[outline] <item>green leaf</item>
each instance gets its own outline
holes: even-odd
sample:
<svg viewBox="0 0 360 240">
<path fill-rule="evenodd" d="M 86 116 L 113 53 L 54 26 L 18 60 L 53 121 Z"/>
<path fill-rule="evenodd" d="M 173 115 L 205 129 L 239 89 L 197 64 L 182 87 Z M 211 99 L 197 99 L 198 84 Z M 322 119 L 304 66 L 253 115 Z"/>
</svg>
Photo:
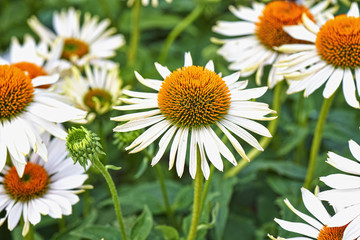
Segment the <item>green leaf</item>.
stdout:
<svg viewBox="0 0 360 240">
<path fill-rule="evenodd" d="M 174 228 L 170 226 L 164 225 L 160 225 L 154 228 L 162 231 L 163 236 L 165 240 L 179 240 L 179 236 L 178 231 Z"/>
<path fill-rule="evenodd" d="M 130 234 L 130 239 L 133 240 L 146 240 L 146 239 L 150 233 L 153 225 L 153 219 L 152 214 L 149 208 L 145 205 L 144 209 L 142 213 L 137 219 L 131 229 Z"/>
<path fill-rule="evenodd" d="M 121 234 L 121 233 L 117 227 L 109 226 L 90 225 L 85 227 L 77 229 L 71 232 L 71 235 L 92 240 L 106 239 L 107 240 L 118 240 L 122 239 Z"/>
<path fill-rule="evenodd" d="M 108 169 L 115 170 L 119 170 L 123 168 L 121 167 L 120 167 L 112 165 L 106 165 L 105 168 Z"/>
</svg>

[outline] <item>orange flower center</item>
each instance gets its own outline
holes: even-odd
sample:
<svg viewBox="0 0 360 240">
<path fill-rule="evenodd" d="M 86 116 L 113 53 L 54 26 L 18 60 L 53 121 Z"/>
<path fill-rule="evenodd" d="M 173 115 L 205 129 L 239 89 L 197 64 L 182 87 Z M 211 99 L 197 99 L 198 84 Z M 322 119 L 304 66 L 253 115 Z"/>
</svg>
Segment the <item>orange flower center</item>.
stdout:
<svg viewBox="0 0 360 240">
<path fill-rule="evenodd" d="M 327 21 L 321 28 L 317 35 L 315 44 L 319 53 L 323 60 L 336 67 L 347 68 L 355 68 L 360 66 L 360 18 L 350 17 L 345 15 L 341 15 Z"/>
<path fill-rule="evenodd" d="M 47 76 L 48 74 L 43 68 L 33 63 L 27 62 L 19 62 L 17 63 L 11 64 L 11 66 L 14 66 L 20 69 L 25 72 L 25 74 L 29 76 L 31 80 L 39 76 Z M 36 88 L 41 88 L 46 89 L 50 87 L 52 85 L 48 84 L 46 85 L 42 85 Z"/>
<path fill-rule="evenodd" d="M 46 171 L 42 166 L 29 162 L 25 165 L 25 170 L 22 178 L 19 177 L 17 173 L 16 168 L 13 166 L 4 177 L 4 181 L 3 184 L 6 192 L 11 198 L 21 202 L 32 200 L 30 199 L 38 198 L 45 194 L 49 187 L 50 180 L 49 176 Z"/>
<path fill-rule="evenodd" d="M 95 112 L 96 110 L 97 104 L 98 102 L 100 108 L 106 106 L 106 105 L 110 106 L 112 103 L 112 98 L 109 92 L 108 92 L 103 89 L 90 89 L 85 95 L 83 100 L 85 105 L 89 107 L 90 110 Z"/>
<path fill-rule="evenodd" d="M 201 127 L 210 125 L 221 119 L 227 112 L 230 106 L 230 92 L 228 87 L 223 79 L 218 74 L 203 67 L 197 66 L 188 66 L 174 71 L 168 76 L 165 79 L 158 94 L 158 104 L 161 111 L 164 116 L 175 124 L 184 127 Z"/>
<path fill-rule="evenodd" d="M 328 227 L 325 225 L 320 231 L 320 232 L 317 238 L 319 240 L 342 240 L 343 238 L 343 234 L 347 225 L 340 227 Z"/>
<path fill-rule="evenodd" d="M 268 48 L 272 49 L 274 47 L 280 46 L 284 44 L 303 43 L 308 43 L 307 41 L 299 40 L 294 39 L 283 30 L 283 26 L 292 25 L 296 25 L 302 22 L 302 14 L 305 13 L 310 19 L 314 21 L 314 18 L 308 9 L 304 6 L 298 5 L 294 2 L 286 1 L 274 1 L 267 4 L 259 18 L 259 20 L 256 24 L 255 34 L 261 43 Z"/>
<path fill-rule="evenodd" d="M 11 118 L 16 116 L 22 112 L 25 108 L 33 99 L 33 95 L 34 89 L 30 78 L 21 70 L 19 68 L 7 65 L 0 65 L 0 122 L 4 119 L 10 120 Z"/>
<path fill-rule="evenodd" d="M 79 57 L 79 58 L 85 55 L 89 52 L 89 48 L 88 44 L 81 40 L 74 38 L 66 38 L 64 41 L 64 45 L 62 55 L 61 57 L 66 59 L 70 59 L 73 56 Z"/>
</svg>

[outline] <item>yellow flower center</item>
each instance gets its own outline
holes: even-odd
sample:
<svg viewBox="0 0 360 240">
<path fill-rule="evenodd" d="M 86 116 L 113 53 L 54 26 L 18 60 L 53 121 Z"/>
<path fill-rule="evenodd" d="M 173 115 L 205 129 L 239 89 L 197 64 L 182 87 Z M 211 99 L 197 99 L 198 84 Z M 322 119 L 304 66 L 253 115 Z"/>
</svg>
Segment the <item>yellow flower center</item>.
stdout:
<svg viewBox="0 0 360 240">
<path fill-rule="evenodd" d="M 85 105 L 89 107 L 90 110 L 96 112 L 96 102 L 98 102 L 100 108 L 106 106 L 111 106 L 112 102 L 112 98 L 109 92 L 108 92 L 103 89 L 90 89 L 85 95 L 83 99 Z"/>
<path fill-rule="evenodd" d="M 315 44 L 318 51 L 323 60 L 336 67 L 347 68 L 355 68 L 360 66 L 360 18 L 350 17 L 344 15 L 340 15 L 332 19 L 327 21 L 321 28 L 317 35 Z"/>
<path fill-rule="evenodd" d="M 13 166 L 4 177 L 3 185 L 7 194 L 13 199 L 24 202 L 32 199 L 41 197 L 48 190 L 50 181 L 49 176 L 46 171 L 42 166 L 29 162 L 28 162 L 25 167 L 24 173 L 22 178 L 19 177 L 17 173 L 16 168 Z"/>
<path fill-rule="evenodd" d="M 31 80 L 39 76 L 47 76 L 48 74 L 43 68 L 33 63 L 27 62 L 17 62 L 19 63 L 14 63 L 10 65 L 13 66 L 14 66 L 20 69 L 25 72 L 25 74 L 29 76 Z M 36 88 L 41 88 L 46 89 L 50 87 L 52 85 L 48 84 L 46 85 L 42 85 Z"/>
<path fill-rule="evenodd" d="M 319 240 L 342 240 L 343 238 L 343 234 L 347 225 L 340 227 L 328 227 L 325 225 L 320 231 L 320 232 L 317 238 Z"/>
<path fill-rule="evenodd" d="M 81 57 L 85 55 L 89 52 L 89 48 L 88 44 L 81 40 L 74 38 L 66 38 L 64 41 L 64 45 L 62 55 L 61 57 L 65 59 L 69 59 L 73 56 Z"/>
<path fill-rule="evenodd" d="M 8 120 L 16 116 L 22 112 L 25 108 L 33 99 L 33 95 L 34 89 L 30 78 L 23 71 L 16 67 L 5 65 L 0 65 L 0 122 L 4 119 Z"/>
<path fill-rule="evenodd" d="M 210 125 L 221 119 L 228 111 L 230 107 L 230 92 L 228 87 L 223 79 L 218 74 L 203 67 L 197 66 L 188 66 L 174 71 L 168 76 L 165 79 L 158 94 L 158 104 L 161 112 L 166 118 L 175 124 L 184 127 L 201 127 Z"/>
<path fill-rule="evenodd" d="M 259 20 L 256 24 L 255 34 L 261 43 L 268 48 L 272 49 L 274 47 L 280 46 L 284 44 L 303 43 L 308 43 L 307 41 L 297 40 L 293 38 L 289 35 L 283 30 L 283 26 L 292 25 L 296 25 L 302 22 L 302 14 L 305 13 L 312 21 L 314 18 L 308 9 L 304 6 L 298 5 L 294 2 L 286 1 L 274 1 L 267 4 L 259 18 Z"/>
</svg>

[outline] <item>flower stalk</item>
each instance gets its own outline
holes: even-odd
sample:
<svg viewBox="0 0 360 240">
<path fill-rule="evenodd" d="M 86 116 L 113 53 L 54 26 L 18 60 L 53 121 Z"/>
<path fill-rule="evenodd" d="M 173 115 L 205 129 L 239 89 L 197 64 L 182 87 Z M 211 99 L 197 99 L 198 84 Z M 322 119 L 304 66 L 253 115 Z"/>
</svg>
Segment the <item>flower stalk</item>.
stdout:
<svg viewBox="0 0 360 240">
<path fill-rule="evenodd" d="M 201 195 L 202 190 L 203 180 L 203 176 L 201 168 L 201 158 L 199 148 L 197 151 L 197 163 L 196 174 L 194 184 L 194 195 L 193 208 L 192 219 L 190 228 L 187 240 L 194 240 L 196 236 L 197 230 L 198 225 L 201 214 L 201 207 L 202 193 Z"/>
<path fill-rule="evenodd" d="M 316 126 L 314 135 L 311 147 L 309 163 L 308 164 L 308 168 L 304 184 L 304 187 L 310 190 L 313 178 L 316 163 L 316 159 L 318 155 L 319 150 L 322 138 L 323 130 L 329 111 L 335 96 L 335 92 L 331 97 L 327 99 L 325 97 L 324 99 Z"/>
</svg>

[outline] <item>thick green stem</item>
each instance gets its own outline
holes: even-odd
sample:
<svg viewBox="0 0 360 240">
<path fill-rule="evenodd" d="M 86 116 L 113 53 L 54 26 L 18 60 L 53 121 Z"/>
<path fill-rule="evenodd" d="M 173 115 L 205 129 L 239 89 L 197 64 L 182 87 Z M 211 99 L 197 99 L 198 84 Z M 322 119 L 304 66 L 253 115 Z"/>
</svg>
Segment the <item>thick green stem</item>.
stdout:
<svg viewBox="0 0 360 240">
<path fill-rule="evenodd" d="M 205 204 L 206 199 L 209 189 L 212 177 L 215 170 L 215 168 L 212 164 L 210 167 L 210 173 L 209 177 L 205 182 L 204 187 L 202 192 L 200 208 L 200 212 L 202 212 L 202 210 Z"/>
<path fill-rule="evenodd" d="M 201 195 L 203 180 L 203 176 L 201 168 L 201 158 L 199 148 L 197 151 L 197 166 L 195 179 L 194 186 L 194 195 L 193 208 L 192 219 L 190 228 L 187 240 L 194 240 L 196 236 L 198 224 L 201 214 L 201 199 L 202 195 Z"/>
<path fill-rule="evenodd" d="M 102 163 L 98 158 L 95 158 L 92 162 L 95 167 L 99 170 L 104 177 L 107 183 L 112 197 L 116 215 L 117 217 L 119 226 L 122 234 L 122 238 L 123 240 L 127 240 L 128 239 L 126 233 L 122 215 L 121 211 L 120 204 L 114 182 L 113 181 L 109 173 L 105 167 Z"/>
<path fill-rule="evenodd" d="M 280 82 L 275 86 L 273 98 L 273 110 L 277 112 L 278 117 L 270 122 L 268 126 L 268 129 L 272 136 L 274 136 L 276 132 L 278 124 L 279 116 L 280 116 L 282 92 L 283 86 L 283 82 Z M 226 178 L 232 177 L 238 174 L 249 162 L 245 159 L 241 159 L 238 163 L 238 165 L 231 169 L 226 173 L 224 175 L 225 179 Z M 262 151 L 256 150 L 258 149 L 253 148 L 247 155 L 250 160 L 254 160 Z M 263 149 L 267 149 L 266 148 L 270 143 L 272 139 L 267 137 L 262 137 L 260 141 L 259 142 Z"/>
<path fill-rule="evenodd" d="M 174 212 L 171 207 L 169 200 L 165 183 L 165 181 L 161 165 L 160 164 L 156 164 L 155 167 L 161 190 L 163 197 L 163 199 L 167 216 L 175 228 L 179 229 L 179 226 L 175 218 Z"/>
<path fill-rule="evenodd" d="M 326 97 L 324 100 L 321 108 L 319 117 L 317 122 L 313 139 L 310 153 L 310 157 L 308 165 L 308 168 L 304 184 L 304 187 L 310 190 L 311 184 L 313 179 L 314 171 L 316 163 L 316 159 L 318 155 L 319 150 L 322 138 L 323 128 L 325 124 L 328 114 L 335 95 L 334 93 L 330 98 L 326 99 Z"/>
<path fill-rule="evenodd" d="M 201 15 L 203 9 L 200 5 L 200 4 L 195 7 L 193 11 L 181 21 L 177 24 L 167 37 L 162 48 L 160 53 L 159 62 L 163 64 L 166 60 L 171 46 L 172 44 L 179 35 L 189 26 Z"/>
<path fill-rule="evenodd" d="M 141 0 L 135 0 L 134 7 L 133 5 L 132 12 L 132 30 L 131 34 L 130 39 L 129 49 L 127 57 L 127 62 L 128 66 L 133 66 L 135 62 L 136 58 L 136 55 L 139 42 L 140 34 L 140 30 L 139 21 L 140 23 L 139 17 L 140 19 Z"/>
</svg>

